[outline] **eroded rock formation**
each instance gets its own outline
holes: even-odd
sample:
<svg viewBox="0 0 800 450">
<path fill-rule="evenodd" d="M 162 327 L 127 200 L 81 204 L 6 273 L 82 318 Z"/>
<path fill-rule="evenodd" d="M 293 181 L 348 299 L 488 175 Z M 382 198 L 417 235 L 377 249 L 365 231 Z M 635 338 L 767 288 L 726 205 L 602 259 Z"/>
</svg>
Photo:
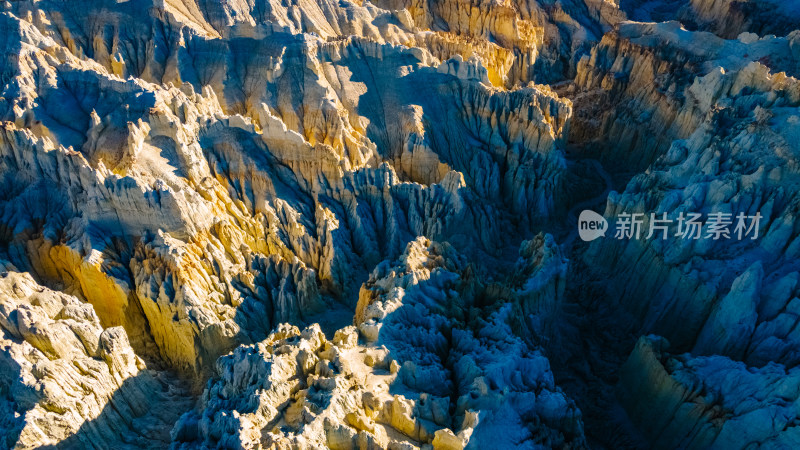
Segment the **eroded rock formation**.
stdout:
<svg viewBox="0 0 800 450">
<path fill-rule="evenodd" d="M 0 406 L 3 447 L 111 448 L 515 448 L 792 446 L 797 442 L 794 373 L 800 352 L 796 325 L 800 242 L 797 160 L 800 128 L 800 39 L 793 2 L 566 0 L 328 1 L 34 0 L 3 3 L 0 121 Z M 603 206 L 611 222 L 621 213 L 758 213 L 763 216 L 758 239 L 719 242 L 708 239 L 618 240 L 609 235 L 588 245 L 576 239 L 575 221 L 580 210 Z"/>
<path fill-rule="evenodd" d="M 122 327 L 103 328 L 92 306 L 72 296 L 48 289 L 36 283 L 29 274 L 19 272 L 8 261 L 1 261 L 0 291 L 3 301 L 0 311 L 0 345 L 2 349 L 2 369 L 0 381 L 4 398 L 2 402 L 4 436 L 3 447 L 36 448 L 55 444 L 73 448 L 93 448 L 113 441 L 118 448 L 165 446 L 169 441 L 169 428 L 183 410 L 192 404 L 188 389 L 168 374 L 147 369 L 145 363 L 135 354 Z"/>
<path fill-rule="evenodd" d="M 191 447 L 198 441 L 210 447 L 299 446 L 338 448 L 402 448 L 404 442 L 441 448 L 544 445 L 549 447 L 582 446 L 583 438 L 580 412 L 555 384 L 547 359 L 515 335 L 527 335 L 528 325 L 518 314 L 553 319 L 550 314 L 535 315 L 534 308 L 551 312 L 557 307 L 541 303 L 560 301 L 559 279 L 563 274 L 563 261 L 554 254 L 553 241 L 543 236 L 523 245 L 520 274 L 524 290 L 504 292 L 477 279 L 472 267 L 448 245 L 421 238 L 411 242 L 395 266 L 388 261 L 379 264 L 361 290 L 354 325 L 337 330 L 330 342 L 316 324 L 303 330 L 283 325 L 260 344 L 240 348 L 217 361 L 216 375 L 204 392 L 200 409 L 184 416 L 172 434 L 183 446 Z M 486 302 L 485 296 L 507 295 L 508 303 Z"/>
</svg>

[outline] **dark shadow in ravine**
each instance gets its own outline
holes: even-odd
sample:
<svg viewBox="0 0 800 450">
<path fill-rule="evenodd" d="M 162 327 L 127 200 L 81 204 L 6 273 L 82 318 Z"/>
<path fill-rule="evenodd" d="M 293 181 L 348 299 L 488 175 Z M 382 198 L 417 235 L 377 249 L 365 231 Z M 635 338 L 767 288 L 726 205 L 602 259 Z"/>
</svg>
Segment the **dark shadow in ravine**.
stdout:
<svg viewBox="0 0 800 450">
<path fill-rule="evenodd" d="M 422 406 L 432 402 L 431 412 L 445 404 L 446 417 L 435 413 L 427 418 L 422 411 L 419 419 L 431 430 L 447 427 L 457 432 L 461 430 L 467 411 L 481 411 L 481 418 L 471 437 L 469 448 L 483 448 L 491 444 L 496 448 L 517 448 L 535 444 L 557 448 L 582 445 L 583 441 L 580 413 L 572 401 L 564 396 L 554 383 L 545 354 L 530 334 L 540 333 L 526 323 L 526 316 L 512 288 L 502 288 L 501 283 L 483 279 L 469 259 L 459 256 L 450 245 L 435 243 L 428 247 L 426 258 L 408 264 L 421 264 L 430 271 L 428 276 L 419 271 L 413 276 L 404 273 L 408 268 L 401 260 L 393 264 L 383 263 L 376 270 L 376 278 L 403 279 L 395 283 L 383 281 L 368 286 L 378 298 L 373 301 L 386 301 L 392 305 L 394 296 L 402 295 L 402 304 L 382 318 L 376 345 L 388 348 L 388 359 L 396 361 L 400 366 L 397 377 L 390 387 L 390 393 L 417 399 Z M 555 417 L 541 414 L 534 397 L 540 396 L 559 405 Z M 359 310 L 364 324 L 371 325 L 373 318 Z"/>
<path fill-rule="evenodd" d="M 9 353 L 7 349 L 1 349 L 0 354 L 0 429 L 4 431 L 0 435 L 0 448 L 13 448 L 23 426 L 26 412 L 33 408 L 42 396 L 33 387 L 22 383 L 22 368 Z"/>
</svg>

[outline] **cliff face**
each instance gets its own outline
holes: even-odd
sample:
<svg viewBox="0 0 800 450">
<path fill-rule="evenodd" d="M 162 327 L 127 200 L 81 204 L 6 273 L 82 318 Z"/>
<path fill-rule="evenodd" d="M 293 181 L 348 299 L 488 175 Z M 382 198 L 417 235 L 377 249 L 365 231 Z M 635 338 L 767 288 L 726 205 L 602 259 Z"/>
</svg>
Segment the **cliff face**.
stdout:
<svg viewBox="0 0 800 450">
<path fill-rule="evenodd" d="M 557 3 L 512 0 L 508 1 L 480 0 L 452 0 L 437 2 L 406 0 L 382 0 L 376 3 L 391 9 L 406 9 L 417 27 L 424 30 L 434 30 L 444 35 L 489 41 L 510 53 L 512 64 L 503 72 L 498 72 L 498 76 L 508 85 L 532 81 L 545 82 L 555 82 L 574 77 L 576 63 L 609 28 L 625 19 L 625 14 L 612 3 L 590 0 L 571 0 Z M 496 66 L 490 63 L 487 67 L 491 69 Z"/>
<path fill-rule="evenodd" d="M 169 440 L 168 429 L 182 411 L 191 405 L 191 399 L 179 381 L 165 374 L 146 369 L 143 361 L 135 354 L 122 327 L 103 328 L 92 306 L 72 296 L 51 290 L 36 283 L 29 274 L 21 273 L 7 261 L 1 261 L 3 271 L 0 290 L 3 300 L 0 316 L 0 344 L 2 348 L 2 378 L 11 382 L 4 387 L 5 397 L 2 402 L 5 447 L 32 448 L 55 444 L 78 447 L 93 447 L 102 442 L 123 442 L 132 447 L 164 446 Z M 107 407 L 113 397 L 114 407 Z"/>
<path fill-rule="evenodd" d="M 800 231 L 797 225 L 800 39 L 790 20 L 767 20 L 792 5 L 774 2 L 510 1 L 109 1 L 40 1 L 6 2 L 0 15 L 2 58 L 0 74 L 0 403 L 3 447 L 116 448 L 582 448 L 589 445 L 735 448 L 752 443 L 781 447 L 795 442 L 792 381 L 800 345 L 795 327 Z M 604 205 L 608 220 L 626 212 L 763 214 L 758 239 L 741 241 L 600 239 L 590 244 L 576 239 L 577 214 Z M 737 390 L 728 385 L 746 372 L 747 385 Z M 629 22 L 642 17 L 673 22 Z"/>
<path fill-rule="evenodd" d="M 686 138 L 673 141 L 646 173 L 635 176 L 622 193 L 612 193 L 607 200 L 606 215 L 613 217 L 625 212 L 656 211 L 677 217 L 679 212 L 742 212 L 753 216 L 757 213 L 763 215 L 758 240 L 747 239 L 731 247 L 729 243 L 710 239 L 689 240 L 674 236 L 665 241 L 598 241 L 585 256 L 585 260 L 601 257 L 613 263 L 605 271 L 623 273 L 632 270 L 640 274 L 620 289 L 622 303 L 632 300 L 631 306 L 647 325 L 683 349 L 695 342 L 706 319 L 740 321 L 745 307 L 744 292 L 750 292 L 757 297 L 771 290 L 767 285 L 793 271 L 797 232 L 793 219 L 797 202 L 791 187 L 798 181 L 796 162 L 796 109 L 800 104 L 800 83 L 783 73 L 774 73 L 761 62 L 736 60 L 735 64 L 716 67 L 691 79 L 683 90 L 685 107 L 673 117 L 695 117 L 699 122 Z M 705 331 L 701 333 L 695 351 L 703 353 L 725 354 L 726 340 L 735 339 L 739 346 L 755 349 L 740 332 L 720 323 L 707 323 Z M 789 57 L 790 39 L 767 38 L 747 44 L 737 41 L 726 41 L 719 54 L 728 57 L 737 50 L 757 59 L 766 48 L 774 58 Z M 721 298 L 729 290 L 742 292 L 729 302 Z M 733 274 L 721 267 L 733 265 L 746 273 Z M 760 300 L 755 299 L 752 308 L 759 308 Z M 787 66 L 798 62 L 784 59 Z M 725 338 L 719 332 L 737 336 Z M 736 313 L 723 312 L 729 308 L 735 309 Z M 686 307 L 694 312 L 686 317 Z M 717 131 L 724 126 L 725 134 Z M 714 313 L 710 309 L 718 302 Z"/>
<path fill-rule="evenodd" d="M 753 368 L 719 355 L 695 357 L 688 355 L 672 355 L 667 352 L 669 344 L 664 338 L 642 337 L 621 370 L 619 396 L 633 419 L 656 448 L 739 448 L 744 443 L 752 443 L 777 448 L 793 448 L 800 443 L 797 427 L 797 369 L 788 369 L 781 365 L 769 365 Z"/>
<path fill-rule="evenodd" d="M 742 33 L 752 33 L 762 36 L 768 35 L 785 36 L 796 29 L 800 10 L 796 1 L 758 0 L 661 0 L 657 1 L 635 0 L 623 0 L 618 3 L 629 19 L 646 22 L 659 22 L 679 19 L 688 29 L 708 31 L 725 39 L 735 39 Z"/>
<path fill-rule="evenodd" d="M 606 34 L 600 44 L 579 62 L 573 97 L 577 111 L 572 128 L 571 140 L 611 148 L 599 156 L 638 171 L 646 168 L 667 151 L 674 140 L 688 138 L 711 115 L 716 115 L 717 106 L 724 98 L 750 95 L 745 86 L 761 83 L 748 80 L 760 64 L 762 73 L 797 75 L 797 36 L 796 32 L 784 38 L 743 36 L 736 40 L 724 40 L 710 33 L 686 31 L 677 21 L 666 24 L 624 23 L 614 32 Z M 720 71 L 730 79 L 732 72 L 743 73 L 734 93 L 716 90 L 723 87 L 702 82 L 718 76 Z M 774 94 L 782 100 L 767 100 L 782 105 L 795 105 L 793 89 L 776 88 Z M 773 86 L 762 86 L 761 92 L 770 91 Z"/>
<path fill-rule="evenodd" d="M 645 213 L 643 231 L 649 229 L 651 212 L 675 217 L 690 212 L 762 215 L 757 239 L 716 240 L 705 234 L 697 240 L 676 236 L 672 230 L 667 239 L 641 240 L 597 240 L 582 257 L 595 279 L 602 279 L 612 307 L 624 311 L 618 325 L 637 334 L 656 334 L 667 339 L 659 344 L 641 340 L 619 373 L 618 392 L 623 406 L 646 441 L 661 448 L 727 448 L 745 442 L 791 447 L 795 441 L 792 415 L 786 416 L 787 425 L 770 426 L 759 418 L 773 413 L 772 377 L 787 376 L 797 360 L 792 301 L 796 296 L 797 253 L 800 231 L 796 226 L 797 140 L 800 85 L 794 75 L 800 66 L 793 50 L 798 33 L 783 38 L 743 36 L 728 42 L 706 33 L 681 30 L 675 25 L 633 25 L 621 25 L 619 33 L 629 39 L 612 44 L 611 39 L 586 61 L 586 67 L 609 67 L 609 73 L 593 69 L 584 79 L 611 83 L 606 99 L 621 105 L 626 115 L 644 104 L 647 117 L 637 123 L 607 114 L 598 124 L 603 130 L 620 131 L 619 144 L 635 158 L 650 158 L 647 172 L 633 176 L 621 192 L 612 192 L 606 201 L 605 216 L 613 219 L 623 213 Z M 669 68 L 660 76 L 649 75 L 666 50 L 681 55 L 663 60 L 688 59 L 681 72 Z M 728 391 L 729 382 L 746 372 L 753 376 L 744 390 Z M 745 407 L 741 399 L 752 394 L 765 402 Z M 669 348 L 679 362 L 664 356 Z M 577 84 L 598 85 L 578 78 Z M 641 143 L 624 140 L 631 135 Z"/>
<path fill-rule="evenodd" d="M 687 6 L 681 11 L 681 17 L 692 21 L 699 26 L 714 32 L 724 38 L 734 38 L 744 31 L 761 35 L 772 35 L 784 36 L 797 28 L 797 22 L 800 17 L 800 12 L 797 2 L 790 1 L 784 2 L 769 0 L 743 1 L 720 0 L 691 0 Z"/>
</svg>

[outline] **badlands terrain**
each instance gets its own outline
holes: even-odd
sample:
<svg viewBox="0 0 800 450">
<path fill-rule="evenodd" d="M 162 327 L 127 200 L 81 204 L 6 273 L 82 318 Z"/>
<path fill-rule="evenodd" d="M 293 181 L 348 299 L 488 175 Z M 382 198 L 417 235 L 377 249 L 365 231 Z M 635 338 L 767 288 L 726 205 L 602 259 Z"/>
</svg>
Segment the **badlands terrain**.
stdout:
<svg viewBox="0 0 800 450">
<path fill-rule="evenodd" d="M 800 449 L 800 58 L 800 1 L 786 0 L 8 0 L 0 18 L 0 448 L 111 449 L 162 448 L 399 449 L 692 448 Z M 578 213 L 590 208 L 610 220 L 628 213 L 659 214 L 761 214 L 757 239 L 685 239 L 670 233 L 662 239 L 578 239 Z"/>
</svg>

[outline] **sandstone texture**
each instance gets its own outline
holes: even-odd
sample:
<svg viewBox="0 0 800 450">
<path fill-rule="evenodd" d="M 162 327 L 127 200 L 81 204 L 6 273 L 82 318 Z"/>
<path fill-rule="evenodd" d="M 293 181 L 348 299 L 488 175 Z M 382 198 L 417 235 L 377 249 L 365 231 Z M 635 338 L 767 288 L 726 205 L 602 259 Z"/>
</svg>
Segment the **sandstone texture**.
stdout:
<svg viewBox="0 0 800 450">
<path fill-rule="evenodd" d="M 800 285 L 800 80 L 800 4 L 795 0 L 442 0 L 221 0 L 29 0 L 3 2 L 0 23 L 0 448 L 275 448 L 288 449 L 791 448 L 800 446 L 798 396 Z M 577 216 L 592 208 L 612 223 L 622 213 L 762 214 L 757 240 L 683 239 L 619 240 L 610 235 L 590 243 L 577 239 Z"/>
</svg>

